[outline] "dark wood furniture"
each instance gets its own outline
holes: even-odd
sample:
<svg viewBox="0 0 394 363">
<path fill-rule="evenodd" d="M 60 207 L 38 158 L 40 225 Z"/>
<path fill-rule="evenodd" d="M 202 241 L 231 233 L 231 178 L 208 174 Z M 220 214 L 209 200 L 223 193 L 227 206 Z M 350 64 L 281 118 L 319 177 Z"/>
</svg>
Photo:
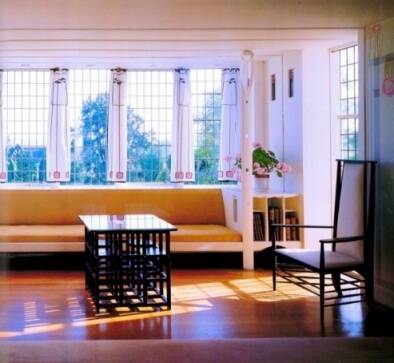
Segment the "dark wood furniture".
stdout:
<svg viewBox="0 0 394 363">
<path fill-rule="evenodd" d="M 375 199 L 375 161 L 347 160 L 338 160 L 333 224 L 329 226 L 297 225 L 291 228 L 332 228 L 332 238 L 319 239 L 320 249 L 276 249 L 276 228 L 289 226 L 282 224 L 271 224 L 271 230 L 274 254 L 273 271 L 273 288 L 276 289 L 277 278 L 281 277 L 280 282 L 294 283 L 315 293 L 320 296 L 320 312 L 321 322 L 324 323 L 324 307 L 347 304 L 364 301 L 373 307 L 374 299 L 373 294 L 374 272 L 374 247 Z"/>
<path fill-rule="evenodd" d="M 150 307 L 165 307 L 171 310 L 171 285 L 170 232 L 177 230 L 173 225 L 151 214 L 136 214 L 134 215 L 81 215 L 80 218 L 85 227 L 85 242 L 86 264 L 85 278 L 86 288 L 91 295 L 97 311 L 103 308 L 127 307 L 131 308 Z"/>
</svg>

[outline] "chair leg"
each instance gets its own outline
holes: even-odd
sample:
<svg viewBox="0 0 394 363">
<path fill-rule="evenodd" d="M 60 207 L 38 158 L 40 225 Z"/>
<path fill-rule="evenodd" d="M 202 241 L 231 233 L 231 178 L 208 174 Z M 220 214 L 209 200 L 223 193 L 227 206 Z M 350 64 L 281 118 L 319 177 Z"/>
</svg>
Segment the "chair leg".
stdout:
<svg viewBox="0 0 394 363">
<path fill-rule="evenodd" d="M 325 290 L 325 285 L 324 287 L 325 281 L 325 275 L 322 273 L 320 273 L 320 316 L 321 324 L 324 324 L 324 312 Z"/>
<path fill-rule="evenodd" d="M 371 272 L 369 275 L 367 271 L 367 274 L 365 278 L 365 289 L 366 299 L 368 307 L 372 310 L 375 308 L 374 294 L 373 279 L 373 275 Z"/>
<path fill-rule="evenodd" d="M 337 273 L 332 273 L 332 279 L 334 287 L 338 295 L 338 297 L 342 297 L 343 295 L 341 290 L 340 279 L 340 273 L 339 273 L 335 272 Z"/>
<path fill-rule="evenodd" d="M 277 267 L 276 269 L 277 261 L 277 256 L 276 256 L 274 251 L 273 250 L 273 255 L 272 272 L 273 286 L 273 290 L 276 291 L 276 273 Z"/>
</svg>

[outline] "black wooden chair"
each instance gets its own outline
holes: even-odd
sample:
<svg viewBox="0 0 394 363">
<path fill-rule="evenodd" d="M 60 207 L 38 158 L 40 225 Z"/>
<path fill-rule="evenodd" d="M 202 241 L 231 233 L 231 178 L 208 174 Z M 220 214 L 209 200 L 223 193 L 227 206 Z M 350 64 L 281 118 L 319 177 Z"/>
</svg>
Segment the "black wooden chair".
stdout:
<svg viewBox="0 0 394 363">
<path fill-rule="evenodd" d="M 332 228 L 332 239 L 320 239 L 320 249 L 315 250 L 278 248 L 275 231 L 279 228 L 287 228 L 287 224 L 271 224 L 273 255 L 273 289 L 276 290 L 277 282 L 283 282 L 294 283 L 320 296 L 320 312 L 321 322 L 324 323 L 324 307 L 366 301 L 369 306 L 373 306 L 374 254 L 374 225 L 375 203 L 375 161 L 337 160 L 337 171 L 335 200 L 333 222 L 333 226 L 291 225 L 292 228 Z"/>
</svg>

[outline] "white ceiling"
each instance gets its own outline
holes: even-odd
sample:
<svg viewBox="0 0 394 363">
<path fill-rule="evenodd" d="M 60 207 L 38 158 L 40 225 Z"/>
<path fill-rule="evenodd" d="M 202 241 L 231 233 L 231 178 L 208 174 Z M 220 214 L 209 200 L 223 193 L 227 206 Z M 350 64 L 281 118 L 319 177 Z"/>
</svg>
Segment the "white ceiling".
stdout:
<svg viewBox="0 0 394 363">
<path fill-rule="evenodd" d="M 178 0 L 0 0 L 0 68 L 34 68 L 62 66 L 94 67 L 98 66 L 154 68 L 185 66 L 222 66 L 237 65 L 243 50 L 252 50 L 258 60 L 299 49 L 320 47 L 331 48 L 357 41 L 359 31 L 376 22 L 394 16 L 394 1 L 348 0 Z"/>
</svg>

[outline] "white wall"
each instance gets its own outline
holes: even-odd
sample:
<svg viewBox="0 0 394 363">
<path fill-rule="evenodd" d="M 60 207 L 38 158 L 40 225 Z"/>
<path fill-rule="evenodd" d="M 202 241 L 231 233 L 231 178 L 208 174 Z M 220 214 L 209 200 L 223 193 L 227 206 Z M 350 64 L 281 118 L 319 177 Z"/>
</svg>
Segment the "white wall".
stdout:
<svg viewBox="0 0 394 363">
<path fill-rule="evenodd" d="M 333 202 L 332 198 L 335 187 L 332 176 L 336 173 L 335 162 L 331 154 L 331 138 L 330 91 L 330 56 L 329 49 L 323 48 L 304 49 L 302 66 L 303 72 L 303 112 L 302 121 L 303 153 L 302 157 L 303 173 L 304 217 L 304 222 L 308 224 L 321 225 L 332 225 L 333 209 L 332 211 Z M 318 247 L 318 239 L 330 236 L 331 232 L 327 230 L 305 230 L 306 247 Z"/>
<path fill-rule="evenodd" d="M 267 75 L 266 80 L 268 99 L 267 103 L 268 111 L 267 130 L 269 142 L 269 147 L 275 151 L 279 157 L 292 166 L 293 171 L 285 176 L 282 180 L 274 176 L 271 181 L 275 189 L 301 194 L 302 206 L 300 211 L 301 223 L 317 225 L 332 225 L 332 195 L 334 188 L 332 176 L 335 172 L 335 161 L 331 157 L 330 71 L 330 49 L 314 47 L 287 53 L 282 57 L 274 57 L 267 61 Z M 304 230 L 305 247 L 312 248 L 319 246 L 318 239 L 331 236 L 329 230 L 311 230 Z M 277 80 L 277 101 L 270 101 L 270 76 L 275 73 Z M 294 91 L 292 98 L 289 93 L 289 69 L 294 71 Z"/>
<path fill-rule="evenodd" d="M 243 50 L 248 49 L 254 52 L 256 60 L 264 60 L 267 56 L 279 55 L 288 50 L 299 49 L 306 45 L 323 44 L 330 46 L 349 41 L 355 37 L 356 29 L 368 19 L 373 20 L 379 13 L 377 9 L 361 9 L 354 1 L 331 0 L 328 12 L 326 0 L 319 0 L 298 2 L 291 0 L 249 0 L 241 1 L 219 0 L 97 0 L 0 0 L 0 68 L 23 67 L 92 67 L 97 66 L 154 68 L 161 67 L 214 65 L 233 66 L 239 61 Z M 282 9 L 286 9 L 285 22 Z"/>
<path fill-rule="evenodd" d="M 284 161 L 284 151 L 283 128 L 283 84 L 282 67 L 283 57 L 275 56 L 277 57 L 272 57 L 267 61 L 266 90 L 266 95 L 267 121 L 266 136 L 265 134 L 264 144 L 268 149 L 274 151 L 279 160 Z M 284 180 L 273 176 L 270 182 L 270 187 L 274 190 L 285 191 Z M 272 76 L 275 76 L 275 100 L 272 100 Z"/>
</svg>

